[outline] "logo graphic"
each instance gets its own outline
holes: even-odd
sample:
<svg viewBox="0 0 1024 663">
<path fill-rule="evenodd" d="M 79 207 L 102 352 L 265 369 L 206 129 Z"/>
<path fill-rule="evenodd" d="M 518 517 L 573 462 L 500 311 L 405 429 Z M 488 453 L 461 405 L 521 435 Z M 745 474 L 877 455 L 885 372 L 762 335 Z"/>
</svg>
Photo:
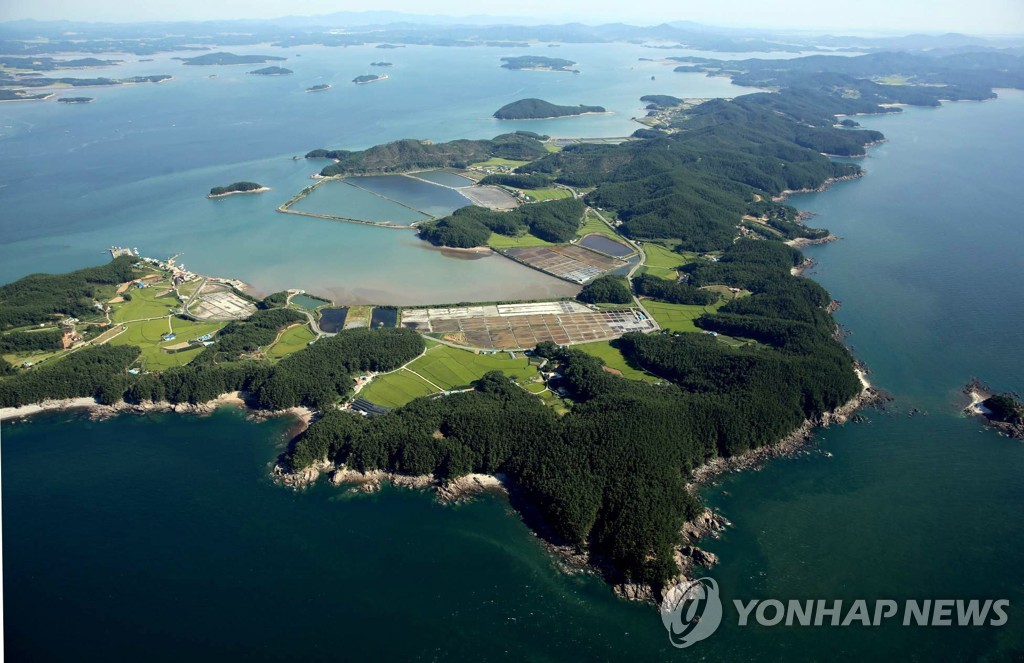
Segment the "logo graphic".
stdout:
<svg viewBox="0 0 1024 663">
<path fill-rule="evenodd" d="M 666 594 L 662 602 L 660 610 L 663 623 L 669 634 L 670 641 L 674 647 L 685 648 L 705 639 L 712 635 L 720 625 L 723 613 L 717 582 L 711 578 L 701 578 L 675 585 Z"/>
</svg>

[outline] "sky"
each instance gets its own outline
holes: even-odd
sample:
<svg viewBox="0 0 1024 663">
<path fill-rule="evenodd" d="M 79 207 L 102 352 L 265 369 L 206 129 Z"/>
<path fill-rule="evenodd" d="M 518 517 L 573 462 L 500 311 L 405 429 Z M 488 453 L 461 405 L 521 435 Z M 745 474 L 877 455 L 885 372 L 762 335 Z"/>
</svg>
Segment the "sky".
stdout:
<svg viewBox="0 0 1024 663">
<path fill-rule="evenodd" d="M 460 16 L 484 14 L 538 19 L 552 23 L 577 22 L 592 23 L 620 21 L 641 26 L 676 20 L 688 20 L 711 25 L 856 33 L 962 32 L 976 34 L 1024 34 L 1024 0 L 849 0 L 843 4 L 819 0 L 646 0 L 638 5 L 612 0 L 516 0 L 512 3 L 495 3 L 491 0 L 468 2 L 464 0 L 375 0 L 371 3 L 345 0 L 175 0 L 171 2 L 152 2 L 141 0 L 0 0 L 0 21 L 20 19 L 95 21 L 121 21 L 207 20 L 239 17 L 275 18 L 287 15 L 312 15 L 346 11 L 387 10 L 424 14 Z"/>
</svg>

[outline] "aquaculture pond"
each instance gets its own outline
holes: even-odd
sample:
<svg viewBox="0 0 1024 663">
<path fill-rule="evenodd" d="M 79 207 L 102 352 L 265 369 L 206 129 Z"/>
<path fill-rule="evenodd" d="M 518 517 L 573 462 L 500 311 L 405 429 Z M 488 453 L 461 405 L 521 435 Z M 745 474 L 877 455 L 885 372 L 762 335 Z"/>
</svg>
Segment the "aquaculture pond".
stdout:
<svg viewBox="0 0 1024 663">
<path fill-rule="evenodd" d="M 383 307 L 378 307 L 373 309 L 370 324 L 371 328 L 386 327 L 396 327 L 398 323 L 398 314 L 399 312 L 397 308 Z"/>
<path fill-rule="evenodd" d="M 291 206 L 292 210 L 307 213 L 354 220 L 407 226 L 430 219 L 430 215 L 423 213 L 343 180 L 332 180 L 322 184 Z M 438 190 L 447 191 L 439 186 Z"/>
<path fill-rule="evenodd" d="M 630 247 L 622 243 L 613 240 L 603 235 L 597 234 L 589 234 L 578 242 L 579 245 L 605 254 L 617 257 L 624 257 L 632 254 L 635 251 Z"/>
<path fill-rule="evenodd" d="M 345 321 L 347 317 L 349 309 L 348 307 L 341 307 L 337 308 L 325 308 L 321 310 L 321 317 L 318 323 L 319 328 L 326 333 L 336 333 L 341 331 L 344 327 Z"/>
<path fill-rule="evenodd" d="M 353 176 L 344 180 L 350 184 L 422 213 L 436 217 L 447 216 L 457 209 L 471 204 L 469 199 L 452 189 L 402 175 Z"/>
<path fill-rule="evenodd" d="M 330 303 L 329 301 L 303 294 L 293 295 L 289 302 L 308 310 L 312 310 Z"/>
<path fill-rule="evenodd" d="M 414 177 L 436 183 L 444 186 L 457 188 L 470 186 L 474 184 L 474 180 L 468 178 L 451 172 L 439 170 L 427 171 L 412 173 Z"/>
</svg>

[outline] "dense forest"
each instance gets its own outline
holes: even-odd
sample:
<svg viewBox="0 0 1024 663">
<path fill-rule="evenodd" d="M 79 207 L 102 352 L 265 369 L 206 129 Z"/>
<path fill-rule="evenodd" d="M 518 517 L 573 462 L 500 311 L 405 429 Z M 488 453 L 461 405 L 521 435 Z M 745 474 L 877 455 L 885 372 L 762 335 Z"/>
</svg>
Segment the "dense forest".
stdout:
<svg viewBox="0 0 1024 663">
<path fill-rule="evenodd" d="M 628 283 L 624 278 L 606 274 L 597 278 L 585 285 L 577 296 L 578 301 L 592 304 L 603 303 L 615 303 L 622 304 L 631 303 L 633 299 Z"/>
<path fill-rule="evenodd" d="M 463 168 L 472 163 L 484 161 L 496 157 L 518 160 L 533 160 L 548 153 L 543 144 L 533 133 L 518 132 L 500 135 L 490 140 L 457 140 L 444 143 L 406 139 L 377 146 L 361 151 L 315 149 L 306 154 L 306 158 L 331 158 L 337 162 L 322 169 L 321 176 L 374 173 L 405 172 L 424 169 L 450 167 Z"/>
<path fill-rule="evenodd" d="M 536 119 L 546 119 L 580 115 L 586 113 L 605 113 L 605 108 L 598 106 L 589 106 L 581 104 L 576 106 L 558 105 L 536 98 L 528 98 L 509 103 L 497 110 L 493 115 L 496 119 L 507 120 Z"/>
<path fill-rule="evenodd" d="M 134 276 L 132 266 L 137 259 L 129 256 L 121 256 L 106 264 L 79 270 L 64 274 L 33 274 L 0 287 L 0 329 L 5 329 L 54 321 L 61 316 L 81 317 L 94 311 L 93 305 L 100 286 L 118 284 L 131 280 Z"/>
<path fill-rule="evenodd" d="M 217 186 L 210 189 L 209 196 L 222 196 L 230 193 L 247 192 L 256 191 L 262 189 L 263 185 L 254 182 L 244 181 L 239 181 L 226 186 Z"/>
<path fill-rule="evenodd" d="M 514 237 L 528 233 L 550 242 L 567 242 L 575 236 L 584 215 L 585 206 L 582 201 L 572 198 L 521 206 L 513 211 L 493 211 L 477 206 L 464 207 L 437 221 L 424 224 L 420 230 L 420 237 L 438 246 L 467 248 L 486 244 L 491 232 Z"/>
</svg>

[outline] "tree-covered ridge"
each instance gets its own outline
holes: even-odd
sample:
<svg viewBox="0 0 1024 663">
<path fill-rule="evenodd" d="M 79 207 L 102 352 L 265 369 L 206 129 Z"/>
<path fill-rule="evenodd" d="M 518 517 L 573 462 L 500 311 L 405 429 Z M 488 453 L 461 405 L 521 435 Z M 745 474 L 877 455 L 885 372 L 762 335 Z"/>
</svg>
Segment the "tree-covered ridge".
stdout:
<svg viewBox="0 0 1024 663">
<path fill-rule="evenodd" d="M 256 191 L 264 188 L 262 184 L 246 181 L 239 181 L 226 186 L 217 186 L 210 189 L 209 196 L 222 196 L 231 193 L 240 193 Z"/>
<path fill-rule="evenodd" d="M 680 105 L 684 102 L 684 100 L 670 95 L 645 95 L 640 98 L 640 101 L 648 103 L 648 109 L 663 108 L 669 108 Z"/>
<path fill-rule="evenodd" d="M 697 288 L 688 284 L 661 278 L 650 274 L 641 274 L 632 278 L 632 284 L 635 294 L 675 304 L 700 305 L 710 305 L 718 301 L 719 296 L 714 292 Z"/>
<path fill-rule="evenodd" d="M 606 303 L 621 304 L 632 303 L 633 299 L 628 283 L 624 278 L 607 274 L 597 278 L 585 285 L 577 296 L 578 300 L 589 304 Z"/>
<path fill-rule="evenodd" d="M 283 61 L 288 59 L 284 57 L 265 55 L 239 55 L 228 52 L 214 52 L 186 58 L 178 58 L 186 65 L 198 66 L 223 65 L 260 64 L 275 61 Z"/>
<path fill-rule="evenodd" d="M 94 310 L 93 306 L 99 286 L 119 284 L 131 280 L 134 275 L 132 267 L 136 259 L 129 256 L 121 256 L 104 265 L 82 269 L 64 274 L 35 274 L 24 277 L 15 282 L 0 286 L 0 330 L 53 321 L 60 316 L 81 317 Z"/>
<path fill-rule="evenodd" d="M 605 113 L 605 108 L 598 106 L 590 106 L 581 104 L 576 106 L 562 105 L 557 105 L 538 98 L 528 98 L 509 103 L 497 110 L 493 115 L 496 119 L 507 120 L 534 119 L 546 119 L 580 115 L 586 113 Z"/>
<path fill-rule="evenodd" d="M 347 330 L 288 356 L 276 364 L 260 361 L 238 360 L 240 353 L 254 342 L 255 336 L 286 322 L 292 311 L 276 310 L 264 319 L 231 329 L 225 328 L 225 345 L 219 349 L 220 338 L 194 362 L 159 373 L 129 374 L 126 369 L 139 357 L 140 349 L 133 346 L 90 346 L 77 351 L 60 360 L 0 380 L 0 407 L 18 406 L 50 399 L 93 397 L 103 403 L 157 401 L 194 404 L 208 402 L 227 392 L 246 391 L 261 408 L 277 410 L 301 405 L 325 410 L 352 391 L 354 373 L 366 371 L 391 371 L 414 358 L 424 350 L 423 338 L 412 330 L 391 328 Z"/>
<path fill-rule="evenodd" d="M 505 57 L 501 58 L 503 68 L 515 70 L 538 70 L 555 71 L 576 72 L 572 67 L 577 63 L 568 59 L 546 57 L 542 56 L 527 55 L 521 56 Z"/>
<path fill-rule="evenodd" d="M 492 232 L 512 237 L 521 236 L 527 233 L 550 242 L 566 242 L 574 237 L 583 217 L 585 206 L 581 200 L 568 198 L 523 206 L 511 211 L 494 211 L 475 206 L 464 207 L 437 221 L 425 224 L 420 228 L 420 237 L 438 246 L 466 248 L 485 245 Z"/>
<path fill-rule="evenodd" d="M 495 157 L 518 160 L 533 160 L 548 153 L 542 142 L 533 136 L 518 132 L 500 135 L 490 140 L 458 140 L 442 143 L 410 139 L 400 140 L 358 151 L 315 149 L 307 153 L 305 158 L 329 158 L 337 162 L 322 169 L 321 173 L 324 177 L 354 174 L 402 172 L 425 169 L 451 167 L 460 168 Z"/>
</svg>

